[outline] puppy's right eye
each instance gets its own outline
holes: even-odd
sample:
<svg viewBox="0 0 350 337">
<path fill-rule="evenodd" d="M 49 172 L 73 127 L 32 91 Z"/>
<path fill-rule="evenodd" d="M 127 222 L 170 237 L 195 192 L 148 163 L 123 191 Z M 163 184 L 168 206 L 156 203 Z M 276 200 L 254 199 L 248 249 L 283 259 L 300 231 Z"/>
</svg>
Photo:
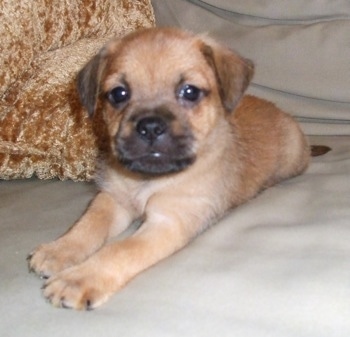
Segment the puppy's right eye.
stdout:
<svg viewBox="0 0 350 337">
<path fill-rule="evenodd" d="M 119 86 L 112 89 L 112 90 L 108 92 L 107 96 L 109 100 L 113 105 L 118 105 L 127 102 L 130 98 L 130 93 L 129 89 L 123 86 Z"/>
</svg>

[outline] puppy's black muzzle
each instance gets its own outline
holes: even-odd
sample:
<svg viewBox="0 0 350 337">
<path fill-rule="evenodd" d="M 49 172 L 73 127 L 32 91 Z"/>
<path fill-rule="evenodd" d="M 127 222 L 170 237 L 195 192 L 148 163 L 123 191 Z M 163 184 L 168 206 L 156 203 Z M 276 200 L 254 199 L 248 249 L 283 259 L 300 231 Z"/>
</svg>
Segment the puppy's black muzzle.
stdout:
<svg viewBox="0 0 350 337">
<path fill-rule="evenodd" d="M 165 107 L 159 107 L 152 110 L 142 110 L 136 111 L 122 122 L 121 126 L 116 136 L 116 152 L 121 163 L 130 170 L 146 174 L 157 175 L 165 174 L 180 171 L 192 164 L 195 159 L 195 155 L 192 151 L 192 147 L 194 139 L 190 128 L 187 122 L 183 119 L 181 119 Z"/>
</svg>

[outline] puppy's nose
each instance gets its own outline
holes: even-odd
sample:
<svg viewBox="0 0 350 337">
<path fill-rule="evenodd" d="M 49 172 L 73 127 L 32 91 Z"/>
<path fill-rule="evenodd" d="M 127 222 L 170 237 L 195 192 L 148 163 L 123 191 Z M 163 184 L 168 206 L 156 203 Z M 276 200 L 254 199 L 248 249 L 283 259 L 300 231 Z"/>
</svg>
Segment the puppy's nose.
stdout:
<svg viewBox="0 0 350 337">
<path fill-rule="evenodd" d="M 137 125 L 136 126 L 136 130 L 140 137 L 152 144 L 154 141 L 158 139 L 161 135 L 165 133 L 167 129 L 167 125 L 165 121 L 161 118 L 156 116 L 152 116 L 150 117 L 146 117 L 138 121 Z"/>
</svg>

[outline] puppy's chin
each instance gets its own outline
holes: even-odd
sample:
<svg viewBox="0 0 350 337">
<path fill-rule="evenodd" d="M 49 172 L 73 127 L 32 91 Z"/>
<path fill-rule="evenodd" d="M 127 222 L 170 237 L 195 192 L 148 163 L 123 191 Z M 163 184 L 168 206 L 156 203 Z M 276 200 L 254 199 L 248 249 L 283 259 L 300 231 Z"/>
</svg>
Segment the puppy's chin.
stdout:
<svg viewBox="0 0 350 337">
<path fill-rule="evenodd" d="M 195 156 L 181 157 L 172 157 L 168 155 L 157 152 L 151 152 L 142 156 L 134 157 L 128 157 L 119 152 L 118 158 L 120 162 L 124 167 L 133 172 L 149 175 L 156 176 L 169 174 L 179 172 L 186 169 L 189 166 L 195 162 Z"/>
</svg>

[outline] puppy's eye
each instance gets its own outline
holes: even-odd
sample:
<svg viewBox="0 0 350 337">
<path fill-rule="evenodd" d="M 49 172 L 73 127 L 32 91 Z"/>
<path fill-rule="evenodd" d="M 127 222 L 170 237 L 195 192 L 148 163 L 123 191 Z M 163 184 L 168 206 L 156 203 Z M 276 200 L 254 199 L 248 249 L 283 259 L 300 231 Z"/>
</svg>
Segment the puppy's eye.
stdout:
<svg viewBox="0 0 350 337">
<path fill-rule="evenodd" d="M 124 103 L 130 99 L 130 92 L 128 88 L 121 86 L 119 86 L 114 88 L 109 92 L 108 92 L 107 96 L 110 102 L 115 105 L 120 105 L 118 104 Z"/>
<path fill-rule="evenodd" d="M 199 100 L 202 96 L 203 93 L 202 90 L 197 87 L 193 85 L 191 85 L 187 84 L 180 88 L 179 95 L 180 98 L 191 102 L 195 102 Z"/>
</svg>

